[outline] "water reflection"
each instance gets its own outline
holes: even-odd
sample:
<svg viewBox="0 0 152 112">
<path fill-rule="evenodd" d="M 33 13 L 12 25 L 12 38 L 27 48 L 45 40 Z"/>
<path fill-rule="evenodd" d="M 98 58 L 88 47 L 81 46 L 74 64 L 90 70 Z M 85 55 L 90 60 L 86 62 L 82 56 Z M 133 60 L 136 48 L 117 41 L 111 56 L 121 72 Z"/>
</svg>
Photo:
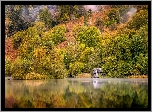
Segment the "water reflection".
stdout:
<svg viewBox="0 0 152 112">
<path fill-rule="evenodd" d="M 5 104 L 6 108 L 140 108 L 144 108 L 148 107 L 148 84 L 146 79 L 131 80 L 127 79 L 105 79 L 95 78 L 93 79 L 69 79 L 47 80 L 24 80 L 26 81 L 20 80 L 5 80 Z"/>
<path fill-rule="evenodd" d="M 101 81 L 96 78 L 93 78 L 93 86 L 95 89 L 100 88 L 101 88 L 101 86 L 105 83 Z"/>
</svg>

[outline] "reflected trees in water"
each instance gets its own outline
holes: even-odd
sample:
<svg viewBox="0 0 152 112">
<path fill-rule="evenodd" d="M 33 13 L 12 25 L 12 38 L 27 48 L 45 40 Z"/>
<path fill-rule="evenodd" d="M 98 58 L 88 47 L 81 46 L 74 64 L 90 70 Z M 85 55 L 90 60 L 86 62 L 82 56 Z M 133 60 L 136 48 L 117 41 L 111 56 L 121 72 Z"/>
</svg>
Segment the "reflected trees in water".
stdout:
<svg viewBox="0 0 152 112">
<path fill-rule="evenodd" d="M 39 81 L 41 80 L 33 81 L 29 80 L 25 81 L 16 81 L 14 80 L 10 81 L 6 81 L 5 98 L 5 107 L 8 108 L 147 108 L 148 106 L 148 84 L 144 82 L 138 82 L 138 83 L 126 81 L 110 81 L 112 82 L 106 81 L 94 80 L 87 81 L 77 80 L 68 80 L 63 79 L 59 80 L 53 80 Z M 95 84 L 94 86 L 95 82 L 96 81 L 96 86 Z"/>
</svg>

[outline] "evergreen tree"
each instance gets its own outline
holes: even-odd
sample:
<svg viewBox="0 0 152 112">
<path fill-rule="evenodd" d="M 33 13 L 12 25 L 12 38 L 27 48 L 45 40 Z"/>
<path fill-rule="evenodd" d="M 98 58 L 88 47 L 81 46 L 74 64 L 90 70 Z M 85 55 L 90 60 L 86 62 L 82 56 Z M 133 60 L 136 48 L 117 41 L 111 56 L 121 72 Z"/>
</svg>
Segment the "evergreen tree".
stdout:
<svg viewBox="0 0 152 112">
<path fill-rule="evenodd" d="M 39 17 L 41 22 L 44 22 L 47 29 L 53 28 L 52 27 L 52 16 L 49 10 L 47 9 L 49 8 L 44 8 L 46 9 L 41 9 L 43 10 L 39 13 L 38 17 Z"/>
</svg>

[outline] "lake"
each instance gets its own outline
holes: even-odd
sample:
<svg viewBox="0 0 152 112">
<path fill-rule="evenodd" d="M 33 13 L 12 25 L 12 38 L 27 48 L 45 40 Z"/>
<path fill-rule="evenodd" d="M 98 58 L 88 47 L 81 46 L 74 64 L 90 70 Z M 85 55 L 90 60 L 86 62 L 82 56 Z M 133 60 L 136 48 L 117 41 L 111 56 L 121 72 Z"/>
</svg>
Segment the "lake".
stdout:
<svg viewBox="0 0 152 112">
<path fill-rule="evenodd" d="M 5 80 L 5 107 L 8 108 L 147 108 L 148 106 L 148 79 L 123 79 L 119 78 L 109 79 L 94 78 L 94 79 L 90 78 L 78 79 L 74 78 L 70 78 L 68 79 L 63 79 L 41 80 Z"/>
</svg>

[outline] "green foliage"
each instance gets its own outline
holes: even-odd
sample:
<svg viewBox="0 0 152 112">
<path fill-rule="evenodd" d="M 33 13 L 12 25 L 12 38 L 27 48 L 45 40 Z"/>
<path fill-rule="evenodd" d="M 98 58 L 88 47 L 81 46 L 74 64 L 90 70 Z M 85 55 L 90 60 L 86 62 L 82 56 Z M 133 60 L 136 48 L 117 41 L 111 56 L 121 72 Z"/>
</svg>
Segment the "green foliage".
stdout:
<svg viewBox="0 0 152 112">
<path fill-rule="evenodd" d="M 47 28 L 46 26 L 45 28 L 45 23 L 43 22 L 35 22 L 33 25 L 33 29 L 34 27 L 37 31 L 37 33 L 42 39 L 42 34 Z"/>
<path fill-rule="evenodd" d="M 130 60 L 130 58 L 132 55 L 130 50 L 131 42 L 128 36 L 126 35 L 120 35 L 120 37 L 117 37 L 114 41 L 113 52 L 112 50 L 113 54 L 115 54 L 118 59 L 123 60 Z"/>
<path fill-rule="evenodd" d="M 27 71 L 31 71 L 42 75 L 46 75 L 52 78 L 65 78 L 67 73 L 66 74 L 66 70 L 64 67 L 62 60 L 63 57 L 59 57 L 58 54 L 54 55 L 50 55 L 50 53 L 56 53 L 52 51 L 54 49 L 54 45 L 58 44 L 63 41 L 65 40 L 65 34 L 66 30 L 65 26 L 57 26 L 47 32 L 44 32 L 45 29 L 44 24 L 45 23 L 40 22 L 36 22 L 33 27 L 29 27 L 26 31 L 20 32 L 14 35 L 14 46 L 15 44 L 18 48 L 18 53 L 20 57 L 20 59 L 17 59 L 14 63 L 14 67 L 20 67 L 18 68 L 14 68 L 13 74 L 12 76 L 17 79 L 25 79 L 24 75 L 27 74 L 26 70 L 28 68 L 24 66 L 24 60 L 28 60 L 31 61 L 31 65 L 27 66 L 31 69 L 27 70 Z M 17 74 L 17 69 L 20 69 L 21 71 L 20 70 Z M 19 39 L 21 40 L 22 38 L 22 41 L 19 41 Z M 53 59 L 57 58 L 57 60 L 55 60 Z"/>
<path fill-rule="evenodd" d="M 31 70 L 31 61 L 26 59 L 21 59 L 19 56 L 12 64 L 12 69 L 11 67 L 12 71 L 12 78 L 15 79 L 24 79 L 24 75 L 30 72 Z"/>
<path fill-rule="evenodd" d="M 56 50 L 49 50 L 49 52 L 48 54 L 44 48 L 40 48 L 40 49 L 35 50 L 35 54 L 34 52 L 35 56 L 34 54 L 35 58 L 33 64 L 34 70 L 35 72 L 43 75 L 48 75 L 49 77 L 51 76 L 53 78 L 58 78 L 56 79 L 65 78 L 67 76 L 67 72 L 63 63 L 63 59 L 62 55 L 59 54 L 59 52 L 56 52 L 59 50 L 54 51 Z"/>
<path fill-rule="evenodd" d="M 84 68 L 84 63 L 80 62 L 77 62 L 77 61 L 73 63 L 70 63 L 69 67 L 70 71 L 70 73 L 72 76 L 76 76 L 81 73 L 82 73 L 82 72 Z"/>
<path fill-rule="evenodd" d="M 52 37 L 52 35 L 51 31 L 47 32 L 44 32 L 42 35 L 41 44 L 40 45 L 45 47 L 49 49 L 53 49 L 55 45 L 53 41 L 51 35 Z"/>
<path fill-rule="evenodd" d="M 87 27 L 85 26 L 75 25 L 73 29 L 72 30 L 72 35 L 76 38 L 77 38 L 79 33 L 82 32 L 84 32 L 85 31 Z"/>
<path fill-rule="evenodd" d="M 13 78 L 20 79 L 32 79 L 36 77 L 37 79 L 48 78 L 64 78 L 71 75 L 75 77 L 81 73 L 88 73 L 92 72 L 92 68 L 101 67 L 107 76 L 112 77 L 123 77 L 134 74 L 139 75 L 144 74 L 148 74 L 148 10 L 147 6 L 137 6 L 137 13 L 125 24 L 122 25 L 125 27 L 117 26 L 121 22 L 125 22 L 129 19 L 126 17 L 127 13 L 131 6 L 125 5 L 113 5 L 111 9 L 105 15 L 102 20 L 99 17 L 96 19 L 95 26 L 87 26 L 87 23 L 93 11 L 90 10 L 86 12 L 84 11 L 83 6 L 71 5 L 62 5 L 58 6 L 58 11 L 54 20 L 58 23 L 63 23 L 72 19 L 82 16 L 84 17 L 85 26 L 75 25 L 72 31 L 72 35 L 76 41 L 67 46 L 65 49 L 57 49 L 56 46 L 60 44 L 66 40 L 65 35 L 67 33 L 65 25 L 59 25 L 52 28 L 52 18 L 51 14 L 47 8 L 41 11 L 39 17 L 40 15 L 41 22 L 34 22 L 31 27 L 25 28 L 23 18 L 21 18 L 16 24 L 14 20 L 18 20 L 18 15 L 22 10 L 24 6 L 20 6 L 16 5 L 13 9 L 14 12 L 11 15 L 11 7 L 7 6 L 6 8 L 8 12 L 6 14 L 6 33 L 9 34 L 9 33 L 13 34 L 13 44 L 14 48 L 18 50 L 18 58 L 12 63 L 7 59 L 5 59 L 5 69 L 6 75 L 12 75 Z M 110 31 L 117 29 L 117 31 L 108 34 L 104 30 L 104 26 L 108 27 Z M 23 23 L 23 28 L 20 27 Z M 101 31 L 103 35 L 101 37 Z M 27 78 L 24 76 L 27 75 Z"/>
<path fill-rule="evenodd" d="M 120 17 L 120 13 L 118 9 L 116 8 L 111 8 L 108 12 L 106 16 L 104 17 L 103 22 L 104 20 L 104 25 L 110 29 L 112 31 L 116 29 L 117 29 L 117 24 L 119 24 L 121 19 Z"/>
<path fill-rule="evenodd" d="M 89 11 L 85 12 L 84 17 L 84 26 L 88 26 L 88 21 L 92 14 L 92 10 L 90 8 Z"/>
<path fill-rule="evenodd" d="M 39 48 L 38 48 L 34 50 L 34 57 L 37 62 L 39 62 L 44 58 L 46 57 L 46 49 L 43 47 Z"/>
<path fill-rule="evenodd" d="M 52 33 L 52 41 L 55 43 L 53 44 L 58 44 L 66 40 L 65 38 L 66 28 L 65 26 L 57 26 L 53 28 Z"/>
<path fill-rule="evenodd" d="M 128 28 L 130 29 L 134 29 L 136 30 L 141 29 L 139 28 L 148 24 L 148 11 L 146 10 L 141 10 L 135 14 L 132 18 L 132 19 L 128 24 Z"/>
<path fill-rule="evenodd" d="M 97 67 L 99 67 L 101 63 L 101 61 L 100 54 L 102 52 L 98 49 L 96 50 L 92 47 L 88 47 L 84 44 L 80 43 L 76 43 L 76 44 L 69 45 L 66 49 L 66 51 L 64 57 L 64 63 L 67 69 L 68 69 L 69 75 L 71 75 L 75 77 L 77 74 L 82 73 L 90 73 L 92 72 L 92 68 Z"/>
<path fill-rule="evenodd" d="M 78 32 L 78 35 L 76 39 L 77 41 L 81 41 L 79 42 L 86 45 L 84 46 L 93 47 L 101 45 L 100 44 L 100 33 L 99 29 L 93 26 L 89 27 L 86 27 L 82 28 L 82 30 Z"/>
<path fill-rule="evenodd" d="M 147 74 L 148 72 L 148 60 L 147 62 L 148 56 L 148 31 L 147 26 L 143 26 L 137 31 L 128 29 L 122 30 L 125 32 L 118 32 L 117 36 L 113 37 L 108 37 L 113 39 L 109 40 L 110 39 L 105 40 L 105 46 L 103 46 L 103 51 L 106 51 L 104 52 L 103 53 L 103 59 L 104 65 L 103 63 L 103 68 L 107 75 L 111 77 L 122 77 L 127 76 L 132 74 L 134 75 L 138 75 Z M 125 34 L 122 34 L 123 33 Z"/>
<path fill-rule="evenodd" d="M 39 13 L 40 17 L 40 21 L 44 22 L 45 23 L 45 27 L 48 29 L 52 28 L 52 16 L 48 8 L 44 9 Z"/>
<path fill-rule="evenodd" d="M 83 54 L 86 56 L 82 59 L 86 61 L 84 62 L 85 64 L 85 68 L 83 72 L 88 73 L 92 73 L 92 68 L 101 67 L 102 67 L 102 58 L 101 54 L 102 52 L 100 48 L 96 49 L 92 48 L 89 48 L 89 52 L 91 53 L 87 54 L 89 53 L 85 54 L 87 53 Z"/>
<path fill-rule="evenodd" d="M 95 24 L 96 27 L 100 29 L 100 32 L 103 32 L 104 28 L 104 22 L 99 18 L 97 18 Z"/>
<path fill-rule="evenodd" d="M 120 19 L 118 10 L 116 9 L 112 9 L 108 12 L 107 17 L 108 15 L 109 19 L 115 21 L 117 23 L 119 23 Z"/>
<path fill-rule="evenodd" d="M 137 12 L 141 10 L 148 10 L 148 5 L 135 5 L 136 9 L 137 7 Z"/>
<path fill-rule="evenodd" d="M 70 20 L 70 6 L 68 5 L 62 5 L 58 6 L 58 16 L 55 18 L 57 18 L 57 22 L 61 23 L 65 23 L 65 22 Z"/>
<path fill-rule="evenodd" d="M 12 64 L 9 58 L 5 58 L 5 76 L 11 76 L 11 71 L 12 73 L 11 68 Z"/>
<path fill-rule="evenodd" d="M 57 22 L 62 23 L 64 23 L 70 20 L 75 20 L 73 19 L 78 18 L 84 15 L 85 11 L 83 10 L 85 10 L 83 6 L 84 5 L 62 5 L 58 6 L 58 9 Z M 91 15 L 91 10 L 90 13 Z"/>
<path fill-rule="evenodd" d="M 117 37 L 116 37 L 109 43 L 108 43 L 109 45 L 104 48 L 103 47 L 103 51 L 106 51 L 103 54 L 103 60 L 104 62 L 103 67 L 104 71 L 109 75 L 107 76 L 114 77 L 123 77 L 130 74 L 130 71 L 132 67 L 131 68 L 131 63 L 132 55 L 130 49 L 131 43 L 131 39 L 130 41 L 129 36 L 125 35 L 121 35 Z"/>
<path fill-rule="evenodd" d="M 22 16 L 22 11 L 25 6 L 23 5 L 6 5 L 6 17 L 9 18 L 10 22 L 11 20 L 11 24 L 7 27 L 8 29 L 8 35 L 9 37 L 12 36 L 17 32 L 22 30 L 26 30 L 30 25 L 30 23 L 26 21 L 25 20 Z"/>
<path fill-rule="evenodd" d="M 41 40 L 40 39 L 42 32 L 43 34 L 44 28 L 44 24 L 40 22 L 36 23 L 35 24 L 33 27 L 30 27 L 26 30 L 18 32 L 17 33 L 13 35 L 13 45 L 15 49 L 18 49 L 20 47 L 21 43 L 22 45 L 26 42 L 28 42 L 33 45 L 34 48 L 34 45 L 38 46 L 39 45 Z"/>
<path fill-rule="evenodd" d="M 111 78 L 115 77 L 119 78 L 117 77 L 123 77 L 124 79 L 124 77 L 129 75 L 131 70 L 132 70 L 132 64 L 129 60 L 129 62 L 127 62 L 123 60 L 119 60 L 115 57 L 117 56 L 111 56 L 105 59 L 104 60 L 105 63 L 103 65 L 103 69 L 106 74 L 106 76 L 113 77 Z"/>
<path fill-rule="evenodd" d="M 79 12 L 78 14 L 79 8 L 79 6 L 78 5 L 74 5 L 73 8 L 73 12 L 72 13 L 75 17 L 76 18 L 80 17 Z"/>
<path fill-rule="evenodd" d="M 33 54 L 34 46 L 33 45 L 34 43 L 31 44 L 28 40 L 27 42 L 22 43 L 19 48 L 18 51 L 19 49 L 18 54 L 20 57 L 21 55 L 21 58 L 25 59 L 24 58 L 31 60 L 33 59 Z"/>
<path fill-rule="evenodd" d="M 13 45 L 14 49 L 18 49 L 18 48 L 23 40 L 25 35 L 25 31 L 21 31 L 17 32 L 17 33 L 13 35 Z"/>
<path fill-rule="evenodd" d="M 132 40 L 131 51 L 133 55 L 133 57 L 140 54 L 140 53 L 147 54 L 148 52 L 148 27 L 146 26 L 144 26 L 140 28 L 136 34 L 132 36 Z"/>
<path fill-rule="evenodd" d="M 134 66 L 134 70 L 136 70 L 136 72 L 132 74 L 140 75 L 143 74 L 148 74 L 148 54 L 144 54 L 140 53 L 138 57 L 137 54 L 134 59 L 136 62 Z"/>
<path fill-rule="evenodd" d="M 24 79 L 29 80 L 34 80 L 32 79 L 37 80 L 38 80 L 42 79 L 40 80 L 45 79 L 49 79 L 49 76 L 47 75 L 42 75 L 32 72 L 27 74 L 25 76 L 24 74 Z"/>
<path fill-rule="evenodd" d="M 84 17 L 84 26 L 88 26 L 89 13 L 87 12 L 85 12 Z"/>
</svg>

